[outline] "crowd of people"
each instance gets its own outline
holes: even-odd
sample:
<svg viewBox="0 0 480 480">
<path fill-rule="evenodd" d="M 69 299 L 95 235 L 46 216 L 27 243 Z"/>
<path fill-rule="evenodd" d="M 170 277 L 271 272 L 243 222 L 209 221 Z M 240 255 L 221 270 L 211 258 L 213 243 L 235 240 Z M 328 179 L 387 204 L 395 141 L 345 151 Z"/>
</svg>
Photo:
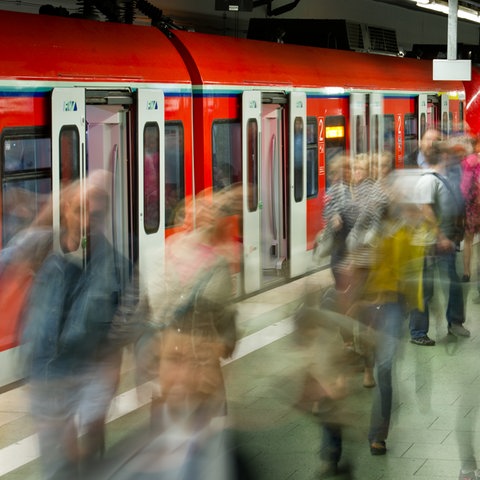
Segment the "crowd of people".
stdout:
<svg viewBox="0 0 480 480">
<path fill-rule="evenodd" d="M 335 284 L 335 302 L 330 302 L 330 307 L 354 320 L 352 330 L 343 333 L 344 348 L 353 350 L 362 359 L 364 366 L 364 387 L 375 387 L 368 438 L 372 455 L 386 455 L 394 392 L 392 374 L 398 348 L 406 333 L 413 345 L 431 348 L 437 344 L 430 332 L 431 308 L 434 298 L 440 298 L 447 336 L 467 339 L 471 335 L 466 325 L 466 302 L 463 285 L 471 280 L 473 238 L 480 229 L 480 212 L 478 208 L 480 175 L 478 151 L 478 139 L 466 137 L 443 139 L 439 130 L 429 129 L 424 133 L 417 150 L 404 159 L 404 168 L 396 170 L 389 152 L 370 159 L 361 154 L 353 158 L 339 157 L 332 160 L 324 213 L 325 225 L 321 238 L 328 232 L 334 238 L 330 264 Z M 471 451 L 459 476 L 462 480 L 478 478 Z M 463 271 L 458 256 L 463 250 Z"/>
<path fill-rule="evenodd" d="M 1 255 L 2 272 L 11 270 L 20 274 L 26 287 L 21 336 L 25 351 L 24 367 L 29 386 L 31 414 L 37 428 L 43 479 L 59 480 L 80 478 L 117 479 L 254 479 L 232 437 L 221 361 L 232 356 L 238 339 L 231 266 L 238 252 L 224 228 L 224 216 L 241 212 L 238 191 L 205 192 L 179 210 L 185 229 L 167 239 L 165 251 L 167 266 L 144 282 L 134 265 L 115 249 L 104 229 L 110 204 L 109 173 L 97 171 L 83 184 L 78 181 L 62 186 L 59 243 L 56 247 L 52 227 L 53 206 L 48 203 L 28 229 L 19 233 Z M 322 433 L 320 477 L 327 478 L 350 474 L 341 468 L 343 427 L 342 402 L 351 395 L 349 386 L 360 361 L 364 387 L 373 389 L 368 441 L 371 455 L 385 455 L 395 393 L 393 375 L 396 354 L 407 330 L 414 348 L 436 346 L 430 332 L 430 306 L 438 288 L 445 300 L 445 332 L 454 337 L 469 338 L 462 285 L 473 278 L 472 242 L 480 227 L 478 140 L 459 138 L 442 141 L 440 131 L 426 130 L 418 149 L 405 162 L 407 168 L 396 171 L 392 155 L 387 152 L 372 157 L 362 154 L 355 157 L 339 156 L 329 161 L 322 241 L 330 237 L 330 265 L 335 285 L 323 295 L 309 295 L 295 316 L 292 351 L 296 381 L 289 401 L 292 407 L 315 416 Z M 106 419 L 120 381 L 124 347 L 133 348 L 138 386 L 149 385 L 150 422 L 130 435 L 111 452 L 106 452 Z M 461 479 L 473 479 L 477 468 L 471 448 L 465 455 Z M 463 246 L 463 272 L 457 270 Z"/>
</svg>

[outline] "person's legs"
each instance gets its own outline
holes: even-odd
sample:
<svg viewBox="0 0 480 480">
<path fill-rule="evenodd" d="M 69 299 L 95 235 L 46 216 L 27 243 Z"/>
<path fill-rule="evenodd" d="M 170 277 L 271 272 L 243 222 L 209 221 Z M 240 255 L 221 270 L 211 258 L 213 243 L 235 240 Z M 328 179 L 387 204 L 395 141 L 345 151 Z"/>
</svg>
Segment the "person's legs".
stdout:
<svg viewBox="0 0 480 480">
<path fill-rule="evenodd" d="M 469 281 L 471 276 L 471 260 L 472 256 L 473 238 L 473 233 L 465 231 L 463 254 L 463 276 L 462 280 Z"/>
<path fill-rule="evenodd" d="M 42 474 L 42 478 L 46 480 L 63 480 L 67 478 L 75 479 L 78 475 L 78 455 L 77 430 L 74 418 L 75 404 L 74 391 L 70 381 L 67 379 L 62 381 L 36 381 L 30 383 L 31 407 L 31 412 L 36 424 Z"/>
<path fill-rule="evenodd" d="M 376 312 L 372 315 L 374 319 L 376 335 L 375 360 L 375 367 L 378 389 L 376 390 L 372 406 L 369 436 L 370 443 L 377 442 L 385 442 L 389 430 L 392 406 L 393 391 L 392 384 L 392 372 L 394 360 L 401 336 L 405 317 L 403 309 L 399 303 L 390 303 L 376 307 Z"/>
<path fill-rule="evenodd" d="M 453 335 L 466 337 L 470 336 L 470 332 L 462 325 L 465 321 L 465 312 L 463 292 L 463 287 L 456 270 L 456 252 L 450 252 L 438 256 L 437 261 L 439 276 L 439 281 L 445 298 L 447 302 L 446 313 L 446 318 L 448 326 L 448 332 Z"/>
<path fill-rule="evenodd" d="M 417 309 L 413 309 L 410 313 L 409 327 L 411 339 L 415 343 L 426 337 L 428 338 L 429 322 L 429 303 L 433 296 L 434 285 L 433 281 L 434 269 L 434 262 L 433 258 L 426 256 L 424 262 L 422 282 L 423 290 L 423 310 Z M 430 345 L 434 345 L 435 342 L 431 341 Z"/>
</svg>

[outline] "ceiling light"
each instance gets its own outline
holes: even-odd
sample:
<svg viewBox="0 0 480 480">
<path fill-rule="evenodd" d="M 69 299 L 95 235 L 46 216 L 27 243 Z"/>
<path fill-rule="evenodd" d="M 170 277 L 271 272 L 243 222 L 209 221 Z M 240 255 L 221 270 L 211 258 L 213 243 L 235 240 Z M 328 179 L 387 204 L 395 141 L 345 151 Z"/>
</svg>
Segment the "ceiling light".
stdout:
<svg viewBox="0 0 480 480">
<path fill-rule="evenodd" d="M 449 15 L 449 8 L 448 3 L 442 1 L 434 0 L 416 0 L 416 6 L 426 9 Z M 462 7 L 459 7 L 457 11 L 457 17 L 461 19 L 466 20 L 473 22 L 480 23 L 480 16 L 476 11 Z"/>
<path fill-rule="evenodd" d="M 420 1 L 417 1 L 417 6 L 420 7 L 438 12 L 443 13 L 448 15 L 449 13 L 449 8 L 448 4 L 437 2 L 436 1 L 429 3 L 424 3 Z"/>
</svg>

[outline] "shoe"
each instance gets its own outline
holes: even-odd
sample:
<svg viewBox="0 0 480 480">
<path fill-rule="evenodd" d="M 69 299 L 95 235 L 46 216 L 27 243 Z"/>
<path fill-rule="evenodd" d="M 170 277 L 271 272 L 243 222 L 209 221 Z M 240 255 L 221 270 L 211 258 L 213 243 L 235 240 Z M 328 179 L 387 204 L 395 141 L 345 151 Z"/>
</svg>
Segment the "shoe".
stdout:
<svg viewBox="0 0 480 480">
<path fill-rule="evenodd" d="M 470 280 L 470 275 L 463 274 L 462 279 L 461 278 L 462 283 L 468 283 Z"/>
<path fill-rule="evenodd" d="M 385 441 L 375 441 L 370 443 L 370 451 L 372 455 L 376 456 L 385 455 L 387 451 Z"/>
<path fill-rule="evenodd" d="M 435 345 L 435 341 L 431 339 L 426 335 L 421 337 L 415 338 L 411 338 L 410 342 L 417 345 L 424 346 L 433 346 Z"/>
<path fill-rule="evenodd" d="M 363 382 L 363 386 L 366 388 L 372 388 L 376 386 L 376 385 L 373 373 L 373 369 L 370 367 L 365 367 L 364 372 Z"/>
<path fill-rule="evenodd" d="M 448 332 L 453 335 L 458 336 L 466 337 L 470 337 L 471 334 L 470 331 L 465 328 L 462 324 L 451 324 L 448 328 Z"/>
<path fill-rule="evenodd" d="M 480 478 L 480 470 L 464 470 L 462 469 L 459 474 L 458 480 L 479 480 Z"/>
<path fill-rule="evenodd" d="M 328 462 L 323 465 L 322 466 L 318 472 L 317 478 L 322 480 L 326 480 L 332 478 L 333 478 L 337 475 L 338 469 L 337 464 Z"/>
</svg>

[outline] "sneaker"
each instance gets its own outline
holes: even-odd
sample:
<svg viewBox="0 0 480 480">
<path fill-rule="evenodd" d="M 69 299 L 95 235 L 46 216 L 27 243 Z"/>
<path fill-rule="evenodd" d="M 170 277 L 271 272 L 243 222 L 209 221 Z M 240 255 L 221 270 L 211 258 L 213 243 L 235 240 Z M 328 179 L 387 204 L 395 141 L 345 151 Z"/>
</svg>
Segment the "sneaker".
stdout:
<svg viewBox="0 0 480 480">
<path fill-rule="evenodd" d="M 462 324 L 451 324 L 448 328 L 448 332 L 453 335 L 458 336 L 469 337 L 470 335 L 470 331 L 465 328 Z"/>
<path fill-rule="evenodd" d="M 370 449 L 371 455 L 378 456 L 385 455 L 387 451 L 386 445 L 385 441 L 374 441 L 370 443 Z"/>
<path fill-rule="evenodd" d="M 417 345 L 424 346 L 433 346 L 435 345 L 435 341 L 431 339 L 426 335 L 421 337 L 415 338 L 411 338 L 410 342 Z"/>
</svg>

